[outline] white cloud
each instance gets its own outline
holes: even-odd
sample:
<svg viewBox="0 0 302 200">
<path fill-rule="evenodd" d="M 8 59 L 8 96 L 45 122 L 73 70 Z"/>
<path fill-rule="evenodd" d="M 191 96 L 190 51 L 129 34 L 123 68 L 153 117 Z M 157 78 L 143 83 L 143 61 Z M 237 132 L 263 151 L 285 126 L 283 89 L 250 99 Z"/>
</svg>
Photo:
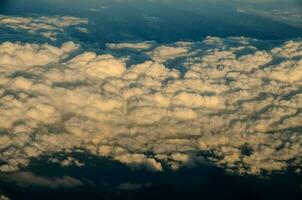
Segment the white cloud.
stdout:
<svg viewBox="0 0 302 200">
<path fill-rule="evenodd" d="M 285 58 L 292 58 L 302 56 L 302 42 L 300 41 L 293 41 L 291 40 L 284 43 L 281 47 L 277 47 L 272 50 L 272 53 L 277 56 Z"/>
<path fill-rule="evenodd" d="M 125 70 L 124 62 L 121 60 L 115 59 L 113 56 L 109 55 L 95 55 L 97 54 L 91 52 L 87 52 L 87 53 L 82 54 L 74 58 L 68 62 L 68 66 L 73 69 L 79 70 L 79 71 L 92 77 L 101 78 L 101 77 L 105 78 L 108 77 L 115 77 L 115 76 L 119 77 Z"/>
<path fill-rule="evenodd" d="M 78 48 L 78 46 L 72 42 L 68 42 L 63 44 L 60 48 L 48 45 L 25 44 L 7 42 L 0 44 L 0 65 L 6 67 L 26 67 L 33 66 L 46 65 L 53 62 L 57 62 L 69 55 L 70 53 Z"/>
<path fill-rule="evenodd" d="M 112 49 L 120 50 L 122 49 L 126 49 L 139 50 L 137 51 L 142 50 L 147 50 L 151 48 L 152 48 L 153 44 L 152 42 L 142 42 L 138 43 L 110 43 L 106 44 L 107 48 Z"/>
<path fill-rule="evenodd" d="M 57 40 L 57 33 L 64 33 L 64 28 L 69 27 L 75 27 L 79 30 L 83 32 L 87 31 L 82 25 L 88 24 L 88 20 L 86 19 L 69 16 L 52 16 L 30 17 L 24 17 L 10 16 L 0 15 L 0 27 L 11 28 L 11 29 L 27 31 L 28 33 L 35 34 L 42 36 L 51 40 Z"/>
<path fill-rule="evenodd" d="M 163 46 L 154 43 L 153 50 L 136 52 L 145 60 L 138 64 L 127 66 L 125 57 L 131 61 L 133 55 L 124 51 L 120 52 L 121 57 L 116 57 L 107 53 L 100 55 L 88 51 L 72 57 L 72 51 L 80 47 L 73 43 L 67 43 L 59 47 L 45 45 L 14 43 L 4 43 L 0 45 L 0 82 L 0 155 L 1 161 L 0 172 L 18 171 L 20 167 L 28 165 L 31 159 L 47 154 L 81 148 L 95 155 L 116 160 L 133 167 L 142 167 L 159 171 L 164 170 L 166 165 L 175 170 L 183 166 L 193 167 L 205 160 L 217 166 L 233 172 L 244 174 L 258 174 L 265 172 L 281 171 L 291 167 L 300 168 L 302 156 L 301 116 L 302 98 L 301 92 L 302 82 L 302 70 L 301 41 L 289 41 L 278 47 L 265 50 L 258 50 L 257 43 L 262 45 L 266 42 L 245 38 L 229 38 L 225 39 L 209 37 L 203 41 L 187 43 L 180 42 Z M 63 160 L 53 160 L 64 166 L 86 164 L 71 158 Z M 177 59 L 176 66 L 166 66 L 165 61 Z M 184 67 L 182 72 L 175 70 Z M 244 148 L 250 149 L 248 154 Z"/>
<path fill-rule="evenodd" d="M 300 82 L 302 81 L 302 60 L 298 60 L 300 61 L 285 61 L 274 67 L 274 69 L 271 69 L 269 73 L 269 75 L 272 79 L 291 83 Z"/>
<path fill-rule="evenodd" d="M 164 46 L 160 46 L 150 52 L 149 51 L 149 55 L 154 59 L 152 60 L 159 62 L 163 62 L 180 57 L 184 56 L 188 54 L 188 49 L 184 47 L 180 46 L 181 47 Z"/>
</svg>

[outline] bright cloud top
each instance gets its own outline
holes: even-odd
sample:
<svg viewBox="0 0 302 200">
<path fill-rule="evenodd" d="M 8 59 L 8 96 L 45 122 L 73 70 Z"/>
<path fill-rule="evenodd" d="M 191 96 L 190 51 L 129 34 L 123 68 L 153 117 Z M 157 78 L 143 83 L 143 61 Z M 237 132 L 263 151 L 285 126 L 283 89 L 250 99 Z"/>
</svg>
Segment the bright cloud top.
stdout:
<svg viewBox="0 0 302 200">
<path fill-rule="evenodd" d="M 46 16 L 36 17 L 20 17 L 8 16 L 0 15 L 0 27 L 10 28 L 16 30 L 22 30 L 32 34 L 36 34 L 42 36 L 51 40 L 57 40 L 57 33 L 64 33 L 64 28 L 71 27 L 76 27 L 78 31 L 87 32 L 87 29 L 81 26 L 88 24 L 88 20 L 86 19 L 68 16 L 54 16 L 50 17 Z"/>
<path fill-rule="evenodd" d="M 302 41 L 289 41 L 272 49 L 262 50 L 257 46 L 263 46 L 264 41 L 244 38 L 231 38 L 225 39 L 209 37 L 202 42 L 181 42 L 163 45 L 146 43 L 132 44 L 110 44 L 108 52 L 115 51 L 119 54 L 110 53 L 99 55 L 93 52 L 85 52 L 72 57 L 73 52 L 80 47 L 71 42 L 59 46 L 13 43 L 4 43 L 0 45 L 0 159 L 0 172 L 16 171 L 28 165 L 31 159 L 42 155 L 79 149 L 83 149 L 97 156 L 113 159 L 134 167 L 144 166 L 149 169 L 160 171 L 168 167 L 176 170 L 182 166 L 196 166 L 206 162 L 239 174 L 259 174 L 263 172 L 283 171 L 291 167 L 298 170 L 302 165 L 302 137 L 301 133 L 302 111 Z M 138 57 L 143 60 L 137 64 L 127 64 Z M 71 158 L 62 165 L 75 164 L 75 160 Z M 136 48 L 142 50 L 135 53 L 123 49 Z"/>
</svg>

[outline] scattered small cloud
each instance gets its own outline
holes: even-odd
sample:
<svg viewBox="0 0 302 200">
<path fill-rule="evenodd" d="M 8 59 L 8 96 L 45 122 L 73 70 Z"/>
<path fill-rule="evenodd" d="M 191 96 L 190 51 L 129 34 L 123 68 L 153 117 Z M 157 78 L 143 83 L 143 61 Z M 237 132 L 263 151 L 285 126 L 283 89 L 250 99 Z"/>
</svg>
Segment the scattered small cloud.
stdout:
<svg viewBox="0 0 302 200">
<path fill-rule="evenodd" d="M 77 30 L 83 33 L 88 33 L 89 32 L 87 28 L 81 27 L 76 27 L 76 31 Z"/>
<path fill-rule="evenodd" d="M 237 8 L 236 11 L 240 13 L 246 13 L 247 11 L 243 9 Z"/>
<path fill-rule="evenodd" d="M 86 8 L 85 10 L 92 12 L 102 12 L 110 7 L 106 6 L 102 6 L 99 8 Z"/>
<path fill-rule="evenodd" d="M 151 48 L 152 48 L 153 44 L 153 42 L 151 42 L 145 41 L 147 42 L 133 43 L 110 43 L 106 44 L 107 48 L 112 49 L 118 50 L 127 49 L 135 50 L 139 51 L 143 50 L 147 50 Z"/>
<path fill-rule="evenodd" d="M 57 40 L 57 35 L 60 33 L 64 33 L 66 27 L 75 27 L 80 30 L 84 30 L 84 28 L 79 26 L 88 24 L 88 20 L 86 19 L 69 16 L 50 16 L 32 17 L 28 17 L 10 16 L 0 15 L 0 27 L 9 28 L 16 30 L 22 30 L 32 34 L 38 35 L 49 39 L 53 41 Z"/>
</svg>

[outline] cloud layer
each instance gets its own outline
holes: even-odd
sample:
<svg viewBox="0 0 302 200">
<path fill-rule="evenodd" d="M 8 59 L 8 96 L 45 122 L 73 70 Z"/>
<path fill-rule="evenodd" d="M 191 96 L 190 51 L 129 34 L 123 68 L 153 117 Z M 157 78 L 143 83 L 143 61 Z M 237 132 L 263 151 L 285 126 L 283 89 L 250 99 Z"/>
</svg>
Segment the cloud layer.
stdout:
<svg viewBox="0 0 302 200">
<path fill-rule="evenodd" d="M 26 17 L 10 16 L 0 15 L 0 27 L 9 28 L 16 30 L 22 30 L 34 35 L 38 35 L 49 39 L 54 41 L 57 40 L 57 35 L 60 33 L 64 33 L 65 28 L 74 27 L 78 30 L 82 32 L 87 32 L 87 29 L 81 26 L 88 24 L 88 20 L 86 19 L 68 16 L 52 16 L 30 17 Z"/>
<path fill-rule="evenodd" d="M 16 171 L 28 165 L 31 159 L 46 154 L 77 149 L 82 149 L 99 156 L 113 159 L 134 167 L 145 167 L 151 170 L 161 171 L 168 167 L 176 170 L 183 166 L 193 167 L 206 162 L 239 174 L 255 174 L 301 168 L 302 142 L 301 128 L 302 116 L 302 44 L 301 40 L 289 41 L 271 48 L 262 47 L 275 45 L 268 42 L 245 38 L 231 38 L 225 39 L 209 37 L 199 42 L 180 42 L 162 45 L 150 42 L 134 44 L 108 44 L 108 52 L 101 55 L 88 51 L 74 56 L 74 51 L 81 47 L 71 42 L 58 46 L 15 43 L 4 43 L 0 45 L 0 172 Z"/>
</svg>

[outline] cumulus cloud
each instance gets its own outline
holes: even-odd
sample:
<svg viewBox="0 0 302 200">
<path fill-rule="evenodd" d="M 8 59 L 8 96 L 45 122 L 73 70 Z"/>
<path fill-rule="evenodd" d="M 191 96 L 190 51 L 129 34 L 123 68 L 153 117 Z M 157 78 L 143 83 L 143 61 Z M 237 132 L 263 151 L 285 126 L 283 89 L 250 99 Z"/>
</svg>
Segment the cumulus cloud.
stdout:
<svg viewBox="0 0 302 200">
<path fill-rule="evenodd" d="M 67 176 L 63 176 L 61 179 L 60 177 L 48 178 L 36 175 L 30 172 L 15 172 L 17 173 L 0 174 L 0 180 L 1 180 L 8 183 L 13 183 L 21 187 L 29 187 L 34 186 L 52 188 L 50 189 L 64 188 L 68 188 L 77 187 L 83 185 L 83 184 L 80 180 Z"/>
<path fill-rule="evenodd" d="M 81 26 L 88 24 L 88 20 L 86 19 L 69 16 L 52 16 L 30 17 L 26 17 L 10 16 L 0 15 L 0 27 L 9 28 L 16 30 L 22 30 L 32 34 L 42 36 L 51 40 L 57 40 L 57 33 L 64 33 L 64 28 L 71 27 L 76 27 L 79 31 L 83 32 L 87 32 L 87 28 Z"/>
<path fill-rule="evenodd" d="M 79 46 L 70 42 L 58 47 L 47 45 L 12 43 L 4 43 L 0 45 L 0 78 L 0 171 L 5 172 L 17 171 L 29 164 L 31 159 L 47 154 L 68 151 L 79 148 L 98 156 L 116 160 L 133 167 L 144 167 L 151 170 L 160 171 L 168 167 L 175 170 L 183 166 L 194 167 L 206 161 L 231 172 L 243 174 L 258 174 L 285 170 L 289 168 L 301 169 L 302 141 L 301 131 L 302 81 L 302 57 L 301 52 L 302 44 L 300 40 L 289 41 L 273 48 L 262 49 L 265 43 L 271 46 L 269 42 L 246 38 L 219 38 L 209 37 L 202 41 L 190 42 L 180 42 L 162 45 L 154 43 L 151 49 L 139 51 L 132 59 L 132 54 L 126 51 L 120 51 L 119 57 L 106 53 L 99 55 L 88 50 L 77 55 L 73 53 Z M 142 44 L 134 45 L 116 44 L 111 47 L 116 49 L 133 48 L 142 49 Z M 56 160 L 64 166 L 74 164 L 79 166 L 84 165 L 71 158 L 63 161 Z M 136 58 L 141 55 L 142 63 L 129 65 L 127 61 Z"/>
<path fill-rule="evenodd" d="M 180 57 L 184 56 L 188 54 L 188 49 L 184 47 L 178 46 L 180 47 L 166 46 L 160 46 L 153 50 L 154 51 L 149 52 L 149 54 L 153 59 L 154 60 L 158 62 L 163 62 Z"/>
<path fill-rule="evenodd" d="M 0 50 L 0 65 L 6 67 L 19 67 L 21 66 L 25 68 L 31 66 L 44 66 L 48 64 L 53 62 L 57 62 L 62 59 L 69 55 L 72 51 L 75 51 L 79 46 L 73 43 L 74 42 L 69 42 L 65 43 L 59 48 L 45 44 L 46 45 L 27 44 L 13 43 L 9 42 L 1 43 Z"/>
</svg>

